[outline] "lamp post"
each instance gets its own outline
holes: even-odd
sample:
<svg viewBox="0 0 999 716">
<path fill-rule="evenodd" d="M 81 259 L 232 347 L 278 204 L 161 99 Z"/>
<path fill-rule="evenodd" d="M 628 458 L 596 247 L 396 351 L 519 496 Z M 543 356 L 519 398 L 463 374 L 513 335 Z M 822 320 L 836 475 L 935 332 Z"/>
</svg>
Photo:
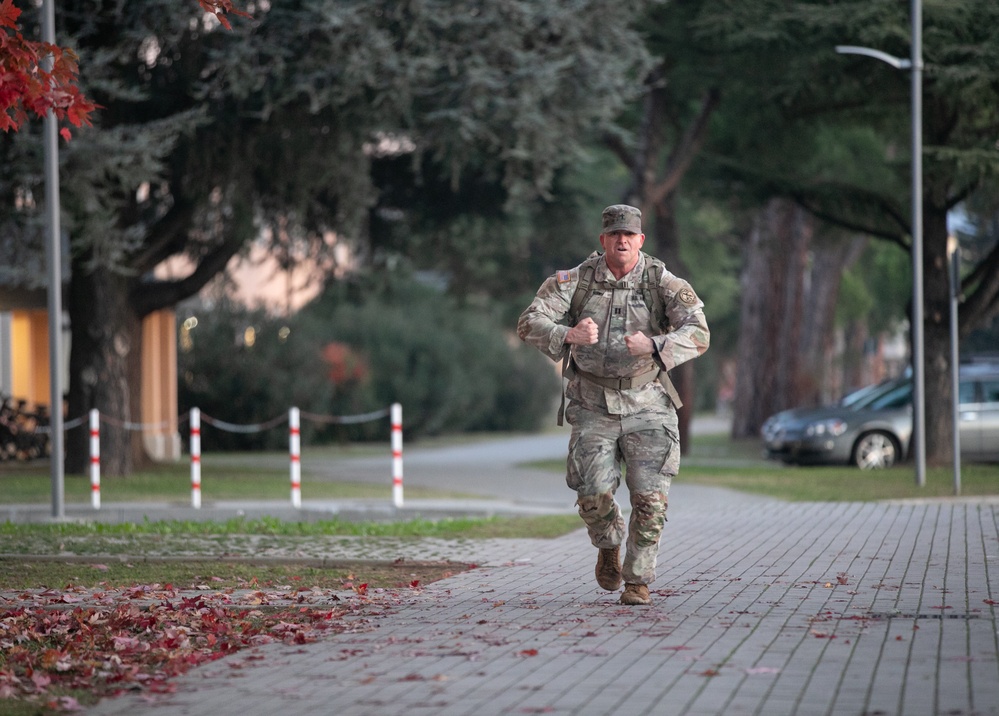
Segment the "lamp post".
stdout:
<svg viewBox="0 0 999 716">
<path fill-rule="evenodd" d="M 960 397 L 959 336 L 958 311 L 961 292 L 960 269 L 960 244 L 955 236 L 949 236 L 947 248 L 950 286 L 950 332 L 952 411 L 953 471 L 953 490 L 955 496 L 959 496 L 961 491 Z"/>
<path fill-rule="evenodd" d="M 59 520 L 65 518 L 64 497 L 64 484 L 62 370 L 62 300 L 58 149 L 58 126 L 54 112 L 50 108 L 43 121 L 46 211 L 46 252 L 48 283 L 47 295 L 50 381 L 50 421 L 52 517 Z M 55 44 L 54 0 L 45 0 L 42 7 L 43 19 L 43 41 Z M 46 60 L 51 68 L 52 57 Z"/>
<path fill-rule="evenodd" d="M 911 192 L 912 274 L 913 278 L 912 297 L 913 429 L 913 443 L 915 447 L 916 481 L 919 487 L 925 486 L 926 473 L 925 416 L 924 326 L 923 251 L 922 190 L 922 43 L 921 35 L 922 17 L 921 0 L 911 0 L 911 22 L 912 26 L 911 59 L 907 60 L 870 48 L 851 46 L 837 46 L 836 51 L 841 54 L 860 54 L 883 61 L 897 69 L 909 69 L 911 80 Z"/>
</svg>

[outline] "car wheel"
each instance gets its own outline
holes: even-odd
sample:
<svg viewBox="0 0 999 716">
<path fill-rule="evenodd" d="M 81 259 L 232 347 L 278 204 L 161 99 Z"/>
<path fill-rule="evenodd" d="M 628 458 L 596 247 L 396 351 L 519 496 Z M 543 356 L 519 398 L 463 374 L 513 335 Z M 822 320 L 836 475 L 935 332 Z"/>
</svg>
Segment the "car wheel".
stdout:
<svg viewBox="0 0 999 716">
<path fill-rule="evenodd" d="M 893 466 L 899 457 L 899 448 L 897 442 L 890 434 L 880 431 L 874 431 L 861 436 L 855 444 L 852 456 L 852 463 L 862 469 L 881 469 Z"/>
</svg>

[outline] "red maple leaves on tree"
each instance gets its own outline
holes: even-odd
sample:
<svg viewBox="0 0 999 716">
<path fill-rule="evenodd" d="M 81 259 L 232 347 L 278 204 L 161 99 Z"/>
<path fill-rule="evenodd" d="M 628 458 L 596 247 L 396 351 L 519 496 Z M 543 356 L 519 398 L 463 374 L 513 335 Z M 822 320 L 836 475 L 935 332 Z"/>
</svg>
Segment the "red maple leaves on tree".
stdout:
<svg viewBox="0 0 999 716">
<path fill-rule="evenodd" d="M 229 12 L 234 15 L 245 17 L 249 17 L 248 13 L 238 10 L 230 0 L 198 0 L 202 8 L 207 12 L 214 15 L 225 29 L 231 29 L 231 25 L 226 16 Z"/>
<path fill-rule="evenodd" d="M 76 84 L 78 68 L 75 54 L 71 50 L 44 42 L 37 42 L 25 39 L 17 27 L 17 20 L 21 13 L 11 0 L 0 0 L 0 129 L 17 131 L 26 120 L 29 112 L 41 117 L 51 110 L 60 121 L 67 120 L 75 127 L 90 123 L 89 115 L 97 107 L 82 94 Z M 69 139 L 69 130 L 64 127 L 61 132 L 64 138 Z M 50 70 L 44 67 L 46 58 L 51 60 Z"/>
<path fill-rule="evenodd" d="M 57 119 L 78 127 L 91 124 L 90 115 L 98 106 L 84 96 L 77 85 L 79 71 L 76 56 L 72 50 L 49 43 L 29 40 L 23 37 L 16 23 L 22 11 L 15 7 L 12 0 L 0 0 L 0 128 L 5 132 L 20 129 L 31 113 L 42 118 L 51 110 Z M 235 7 L 231 0 L 198 0 L 201 7 L 207 12 L 215 16 L 224 27 L 231 28 L 227 15 L 249 16 Z M 70 130 L 64 127 L 60 132 L 66 141 L 70 139 Z"/>
</svg>

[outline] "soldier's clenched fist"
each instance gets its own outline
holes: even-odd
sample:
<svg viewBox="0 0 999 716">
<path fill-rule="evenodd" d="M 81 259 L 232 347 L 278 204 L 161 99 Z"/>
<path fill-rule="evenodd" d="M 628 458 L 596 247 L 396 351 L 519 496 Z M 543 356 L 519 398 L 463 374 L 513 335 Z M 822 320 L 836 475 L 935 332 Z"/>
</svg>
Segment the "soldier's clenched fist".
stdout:
<svg viewBox="0 0 999 716">
<path fill-rule="evenodd" d="M 641 331 L 639 331 L 633 334 L 624 336 L 624 340 L 630 355 L 637 356 L 651 355 L 655 347 L 653 341 Z"/>
<path fill-rule="evenodd" d="M 597 343 L 599 338 L 599 329 L 593 318 L 587 317 L 583 319 L 567 333 L 564 342 L 568 344 L 585 345 L 592 345 Z"/>
</svg>

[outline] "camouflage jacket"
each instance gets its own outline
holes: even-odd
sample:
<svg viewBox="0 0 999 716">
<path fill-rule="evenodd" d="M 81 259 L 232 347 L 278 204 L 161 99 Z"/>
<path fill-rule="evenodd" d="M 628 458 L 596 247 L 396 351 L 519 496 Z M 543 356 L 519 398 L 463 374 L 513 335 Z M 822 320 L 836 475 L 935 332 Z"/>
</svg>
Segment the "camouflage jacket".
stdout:
<svg viewBox="0 0 999 716">
<path fill-rule="evenodd" d="M 659 289 L 669 327 L 666 333 L 653 324 L 652 314 L 639 289 L 647 262 L 658 260 L 642 252 L 634 269 L 619 280 L 614 278 L 602 257 L 587 260 L 596 262 L 592 292 L 577 319 L 592 318 L 599 326 L 599 340 L 595 345 L 571 345 L 572 364 L 582 371 L 606 378 L 625 378 L 643 374 L 657 367 L 667 371 L 703 353 L 709 346 L 709 331 L 703 311 L 703 304 L 688 283 L 663 268 L 660 272 Z M 521 315 L 518 324 L 518 337 L 554 360 L 563 359 L 571 347 L 563 342 L 569 330 L 569 308 L 584 263 L 571 270 L 559 271 L 544 282 L 533 301 Z M 620 389 L 604 387 L 573 374 L 566 395 L 590 410 L 625 416 L 669 403 L 665 388 L 658 380 L 634 388 Z M 629 354 L 624 337 L 640 331 L 650 337 L 655 345 L 654 355 L 638 357 Z"/>
</svg>

